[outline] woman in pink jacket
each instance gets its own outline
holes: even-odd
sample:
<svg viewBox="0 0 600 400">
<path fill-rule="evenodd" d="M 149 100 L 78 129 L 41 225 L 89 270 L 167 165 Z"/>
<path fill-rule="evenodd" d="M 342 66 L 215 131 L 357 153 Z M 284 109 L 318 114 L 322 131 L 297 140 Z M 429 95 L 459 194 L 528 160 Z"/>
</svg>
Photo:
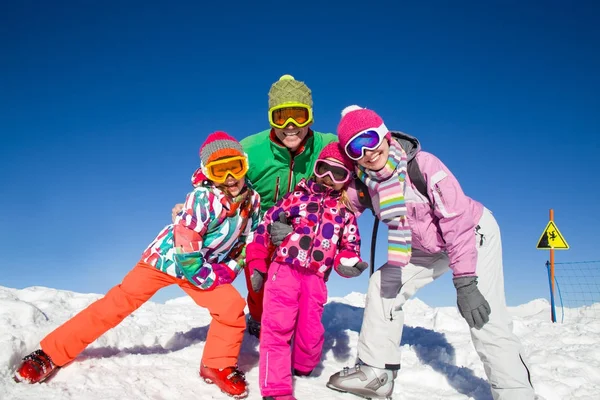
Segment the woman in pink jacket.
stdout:
<svg viewBox="0 0 600 400">
<path fill-rule="evenodd" d="M 505 303 L 501 240 L 499 226 L 489 210 L 464 194 L 457 180 L 444 164 L 432 154 L 421 151 L 418 140 L 399 132 L 390 132 L 379 115 L 370 110 L 351 105 L 344 110 L 338 128 L 340 145 L 346 155 L 354 161 L 358 177 L 366 186 L 377 218 L 388 226 L 388 262 L 371 275 L 358 347 L 358 364 L 353 368 L 347 368 L 331 376 L 327 387 L 369 398 L 390 397 L 394 388 L 394 379 L 400 367 L 400 344 L 404 319 L 402 305 L 420 288 L 432 282 L 448 270 L 452 271 L 459 312 L 468 324 L 474 345 L 483 363 L 495 400 L 534 400 L 534 394 L 527 367 L 522 357 L 521 343 L 512 330 L 512 320 Z"/>
<path fill-rule="evenodd" d="M 260 349 L 259 378 L 263 399 L 284 400 L 293 400 L 292 370 L 295 375 L 308 376 L 319 362 L 324 340 L 324 329 L 321 320 L 327 297 L 326 278 L 332 267 L 341 275 L 347 277 L 357 276 L 369 266 L 360 260 L 360 238 L 355 217 L 347 199 L 346 189 L 351 179 L 353 165 L 341 155 L 338 143 L 334 142 L 324 148 L 314 166 L 314 178 L 300 181 L 293 191 L 285 196 L 268 210 L 256 231 L 254 239 L 247 247 L 246 258 L 252 277 L 252 290 L 260 290 L 266 274 Z M 293 231 L 284 238 L 270 260 L 271 234 L 269 227 L 274 219 L 281 220 L 289 219 Z M 293 352 L 290 343 L 293 336 Z"/>
</svg>

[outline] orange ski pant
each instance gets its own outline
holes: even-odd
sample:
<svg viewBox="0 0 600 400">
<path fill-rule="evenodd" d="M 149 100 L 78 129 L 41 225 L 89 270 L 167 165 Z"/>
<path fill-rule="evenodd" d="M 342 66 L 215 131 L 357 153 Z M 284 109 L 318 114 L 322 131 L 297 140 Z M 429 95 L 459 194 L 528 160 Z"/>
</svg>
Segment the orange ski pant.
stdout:
<svg viewBox="0 0 600 400">
<path fill-rule="evenodd" d="M 108 291 L 104 297 L 96 301 L 49 334 L 41 342 L 41 349 L 48 354 L 56 365 L 62 366 L 73 360 L 91 343 L 110 329 L 116 326 L 125 318 L 147 301 L 161 288 L 174 284 L 180 287 L 200 306 L 208 309 L 212 317 L 202 357 L 202 364 L 212 368 L 223 368 L 236 365 L 242 342 L 245 329 L 244 307 L 246 303 L 237 290 L 230 284 L 220 285 L 209 291 L 200 290 L 188 281 L 171 276 L 144 262 L 139 262 L 125 277 L 121 283 Z"/>
</svg>

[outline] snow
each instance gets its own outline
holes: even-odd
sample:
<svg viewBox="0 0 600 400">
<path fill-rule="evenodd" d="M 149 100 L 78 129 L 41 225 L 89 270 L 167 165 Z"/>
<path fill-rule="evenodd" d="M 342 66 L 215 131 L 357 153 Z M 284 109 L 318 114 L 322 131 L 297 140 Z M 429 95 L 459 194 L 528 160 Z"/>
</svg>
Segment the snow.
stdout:
<svg viewBox="0 0 600 400">
<path fill-rule="evenodd" d="M 208 312 L 197 306 L 187 297 L 170 300 L 164 304 L 149 302 L 93 343 L 73 363 L 62 369 L 45 383 L 34 385 L 14 383 L 12 375 L 20 359 L 39 346 L 39 341 L 48 333 L 101 295 L 83 294 L 40 287 L 32 287 L 20 290 L 0 286 L 0 399 L 85 399 L 94 400 L 163 399 L 167 400 L 230 399 L 213 385 L 205 384 L 197 374 L 210 319 Z M 407 324 L 403 336 L 403 358 L 402 369 L 396 381 L 394 399 L 463 399 L 492 400 L 481 363 L 471 343 L 468 327 L 453 307 L 432 308 L 418 299 L 412 299 L 405 306 Z M 549 322 L 550 308 L 547 301 L 539 299 L 510 309 L 513 316 L 515 332 L 522 340 L 537 394 L 547 399 L 600 399 L 600 321 L 586 318 L 591 308 L 598 315 L 600 303 L 587 308 L 566 310 L 565 324 Z M 356 356 L 356 344 L 362 320 L 364 294 L 352 293 L 342 298 L 331 298 L 325 308 L 324 320 L 326 335 L 323 357 L 314 377 L 295 379 L 296 398 L 358 400 L 355 396 L 336 392 L 324 387 L 329 376 L 346 365 L 352 365 Z M 246 335 L 238 363 L 250 382 L 250 399 L 261 399 L 258 387 L 258 339 Z"/>
</svg>

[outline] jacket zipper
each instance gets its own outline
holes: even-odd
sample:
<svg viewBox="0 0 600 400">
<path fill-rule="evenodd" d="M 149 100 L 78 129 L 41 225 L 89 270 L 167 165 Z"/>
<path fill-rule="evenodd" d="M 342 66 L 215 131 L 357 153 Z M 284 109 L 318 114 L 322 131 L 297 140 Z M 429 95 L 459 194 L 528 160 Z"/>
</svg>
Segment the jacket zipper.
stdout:
<svg viewBox="0 0 600 400">
<path fill-rule="evenodd" d="M 293 172 L 294 163 L 294 159 L 292 156 L 290 163 L 290 167 L 288 179 L 288 185 L 287 192 L 288 194 L 291 190 L 292 186 Z"/>
<path fill-rule="evenodd" d="M 278 176 L 276 180 L 275 191 L 274 195 L 273 202 L 276 203 L 278 199 L 280 183 L 280 177 Z"/>
<path fill-rule="evenodd" d="M 286 193 L 290 193 L 292 186 L 293 175 L 294 159 L 295 158 L 291 157 L 289 169 L 288 180 L 288 185 Z M 279 197 L 280 181 L 280 177 L 277 177 L 276 181 L 275 192 L 273 201 L 276 203 Z"/>
<path fill-rule="evenodd" d="M 272 279 L 272 281 L 275 281 L 276 279 L 276 277 L 280 267 L 279 268 L 279 264 L 278 263 L 277 268 L 273 274 Z"/>
<path fill-rule="evenodd" d="M 324 204 L 324 200 L 323 196 L 320 202 L 319 212 L 319 216 L 317 224 L 317 228 L 315 232 L 317 237 L 320 233 L 319 227 L 320 229 L 320 222 L 324 211 L 323 202 Z M 306 260 L 308 266 L 310 263 L 311 258 L 312 250 L 314 247 L 314 241 L 311 241 L 311 245 L 308 250 L 307 253 L 307 258 Z"/>
</svg>

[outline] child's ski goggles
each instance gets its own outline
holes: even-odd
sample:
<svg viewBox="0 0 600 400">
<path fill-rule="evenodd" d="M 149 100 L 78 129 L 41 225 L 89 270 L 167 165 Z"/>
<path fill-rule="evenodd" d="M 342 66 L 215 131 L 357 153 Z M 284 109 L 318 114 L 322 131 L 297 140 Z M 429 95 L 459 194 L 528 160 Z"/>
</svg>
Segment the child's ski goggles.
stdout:
<svg viewBox="0 0 600 400">
<path fill-rule="evenodd" d="M 203 170 L 207 178 L 218 183 L 222 183 L 226 181 L 228 175 L 230 175 L 237 180 L 242 179 L 246 174 L 248 170 L 248 163 L 246 157 L 242 156 L 235 156 L 233 157 L 229 157 L 213 161 L 204 166 Z"/>
<path fill-rule="evenodd" d="M 269 111 L 269 121 L 272 127 L 281 129 L 285 128 L 290 122 L 300 128 L 306 126 L 312 122 L 313 120 L 312 108 L 304 104 L 298 103 L 285 103 L 285 104 L 271 108 Z"/>
<path fill-rule="evenodd" d="M 373 150 L 379 147 L 388 132 L 387 127 L 383 124 L 376 128 L 371 128 L 360 132 L 353 136 L 345 145 L 344 149 L 349 158 L 356 161 L 362 158 L 366 150 Z"/>
<path fill-rule="evenodd" d="M 351 172 L 339 163 L 331 161 L 324 159 L 320 159 L 316 161 L 314 169 L 314 173 L 317 177 L 322 178 L 328 175 L 334 183 L 345 183 L 349 180 L 351 176 Z"/>
</svg>

